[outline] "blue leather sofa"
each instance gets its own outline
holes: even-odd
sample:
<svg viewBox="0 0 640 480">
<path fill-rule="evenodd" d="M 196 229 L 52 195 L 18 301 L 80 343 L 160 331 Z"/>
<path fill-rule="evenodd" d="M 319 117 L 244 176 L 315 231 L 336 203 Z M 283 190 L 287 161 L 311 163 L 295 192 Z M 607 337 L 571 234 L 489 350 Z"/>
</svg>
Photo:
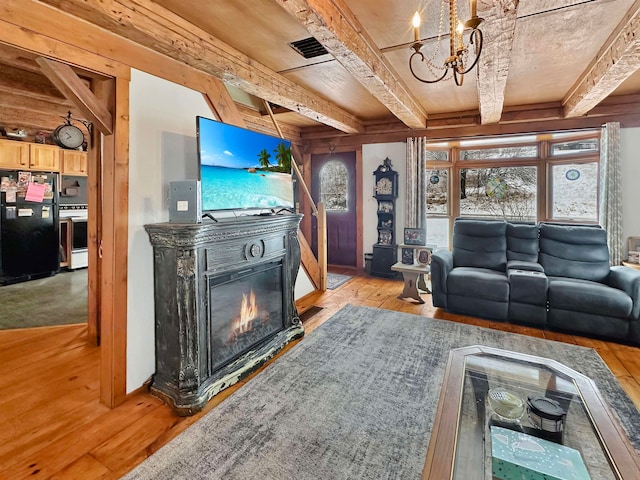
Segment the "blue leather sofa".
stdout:
<svg viewBox="0 0 640 480">
<path fill-rule="evenodd" d="M 596 226 L 563 225 L 547 223 L 521 224 L 489 220 L 455 219 L 452 251 L 438 250 L 432 256 L 431 273 L 433 305 L 451 312 L 490 319 L 534 326 L 633 344 L 640 345 L 640 271 L 620 266 L 610 266 L 605 230 Z"/>
</svg>

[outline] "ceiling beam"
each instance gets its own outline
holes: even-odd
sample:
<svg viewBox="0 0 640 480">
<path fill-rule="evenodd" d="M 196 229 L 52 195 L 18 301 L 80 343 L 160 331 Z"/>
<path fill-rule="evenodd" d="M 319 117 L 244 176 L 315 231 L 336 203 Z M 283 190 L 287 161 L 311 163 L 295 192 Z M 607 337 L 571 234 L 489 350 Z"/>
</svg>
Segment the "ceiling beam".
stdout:
<svg viewBox="0 0 640 480">
<path fill-rule="evenodd" d="M 99 131 L 105 135 L 111 135 L 113 132 L 113 121 L 110 111 L 96 97 L 82 80 L 78 76 L 71 67 L 64 63 L 48 59 L 40 56 L 36 61 L 41 68 L 43 73 L 64 95 L 69 100 L 73 102 L 85 117 L 85 119 L 91 122 Z"/>
<path fill-rule="evenodd" d="M 331 146 L 338 148 L 355 148 L 360 145 L 381 143 L 402 142 L 410 137 L 425 136 L 432 140 L 440 139 L 445 140 L 457 139 L 465 137 L 491 136 L 525 134 L 530 134 L 534 132 L 551 132 L 559 130 L 598 129 L 606 122 L 619 121 L 623 128 L 640 126 L 640 114 L 596 117 L 563 118 L 559 120 L 527 122 L 506 124 L 476 125 L 463 125 L 455 127 L 417 131 L 409 131 L 402 129 L 394 131 L 384 127 L 385 134 L 380 132 L 352 135 L 328 135 L 320 137 L 314 134 L 313 138 L 303 133 L 306 149 L 312 153 L 319 148 L 327 152 Z"/>
<path fill-rule="evenodd" d="M 481 124 L 490 124 L 500 122 L 504 103 L 505 93 L 515 30 L 518 0 L 501 0 L 497 2 L 478 2 L 478 15 L 486 20 L 480 27 L 483 33 L 484 41 L 482 53 L 479 60 L 477 73 L 478 77 L 477 86 Z"/>
<path fill-rule="evenodd" d="M 246 128 L 246 124 L 241 114 L 223 83 L 219 79 L 212 77 L 207 77 L 206 83 L 203 87 L 203 96 L 210 109 L 219 121 L 236 126 Z"/>
<path fill-rule="evenodd" d="M 284 8 L 300 22 L 350 74 L 399 119 L 410 128 L 425 128 L 427 114 L 419 103 L 409 91 L 397 74 L 384 58 L 375 44 L 343 0 L 271 0 Z"/>
<path fill-rule="evenodd" d="M 25 93 L 30 92 L 33 97 L 41 100 L 71 104 L 64 96 L 41 72 L 35 73 L 6 65 L 0 64 L 0 77 L 2 84 L 2 90 L 6 92 Z"/>
<path fill-rule="evenodd" d="M 630 9 L 616 29 L 602 47 L 590 65 L 581 76 L 563 101 L 565 117 L 573 117 L 583 115 L 592 109 L 609 95 L 629 77 L 640 68 L 640 0 L 637 0 Z"/>
<path fill-rule="evenodd" d="M 401 141 L 408 136 L 417 136 L 423 133 L 429 137 L 444 138 L 443 131 L 452 137 L 475 135 L 480 136 L 502 131 L 504 134 L 559 130 L 569 130 L 579 128 L 593 128 L 609 121 L 615 121 L 616 116 L 624 127 L 640 127 L 640 93 L 610 97 L 580 118 L 564 118 L 561 102 L 553 102 L 505 107 L 499 124 L 481 125 L 479 112 L 475 110 L 435 114 L 430 115 L 428 129 L 423 132 L 410 130 L 398 120 L 373 122 L 368 122 L 366 133 L 358 136 L 358 138 L 368 138 L 364 143 L 382 143 L 386 141 Z M 304 128 L 301 135 L 305 142 L 329 142 L 336 138 L 342 138 L 346 136 L 324 126 Z M 456 135 L 456 131 L 462 132 Z"/>
<path fill-rule="evenodd" d="M 269 116 L 264 116 L 258 111 L 241 104 L 235 104 L 242 116 L 246 126 L 246 128 L 273 136 L 279 136 Z M 299 128 L 288 124 L 282 123 L 281 128 L 286 138 L 293 143 L 300 145 L 302 144 L 301 136 L 301 132 Z"/>
<path fill-rule="evenodd" d="M 305 89 L 173 13 L 150 0 L 106 0 L 99 2 L 88 2 L 81 0 L 41 0 L 47 4 L 173 59 L 214 76 L 249 93 L 292 110 L 314 120 L 347 133 L 355 133 L 365 131 L 361 120 L 317 94 Z"/>
</svg>

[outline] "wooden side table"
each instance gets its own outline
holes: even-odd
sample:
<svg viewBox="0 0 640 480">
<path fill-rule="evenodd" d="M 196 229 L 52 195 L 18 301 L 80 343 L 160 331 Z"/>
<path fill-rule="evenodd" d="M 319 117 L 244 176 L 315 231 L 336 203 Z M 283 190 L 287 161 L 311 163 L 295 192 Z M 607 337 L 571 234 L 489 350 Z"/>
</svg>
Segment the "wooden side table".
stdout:
<svg viewBox="0 0 640 480">
<path fill-rule="evenodd" d="M 624 261 L 622 261 L 622 264 L 623 266 L 635 269 L 640 270 L 640 264 L 632 263 Z"/>
<path fill-rule="evenodd" d="M 430 267 L 416 264 L 410 265 L 399 262 L 391 266 L 391 270 L 401 272 L 404 279 L 404 288 L 402 293 L 397 297 L 398 299 L 411 298 L 422 304 L 426 303 L 420 296 L 418 289 L 418 276 L 430 273 Z M 426 293 L 430 293 L 428 289 Z"/>
</svg>

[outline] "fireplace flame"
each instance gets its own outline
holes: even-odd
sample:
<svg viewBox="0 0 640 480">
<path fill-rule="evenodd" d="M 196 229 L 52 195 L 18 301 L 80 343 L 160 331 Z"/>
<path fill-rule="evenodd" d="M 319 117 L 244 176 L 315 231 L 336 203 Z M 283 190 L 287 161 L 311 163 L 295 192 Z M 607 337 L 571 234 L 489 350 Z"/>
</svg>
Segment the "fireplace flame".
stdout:
<svg viewBox="0 0 640 480">
<path fill-rule="evenodd" d="M 250 295 L 243 294 L 243 296 L 240 313 L 240 318 L 236 320 L 236 324 L 234 324 L 234 330 L 238 333 L 245 333 L 251 330 L 254 319 L 258 318 L 258 311 L 255 294 L 251 288 Z"/>
<path fill-rule="evenodd" d="M 249 294 L 242 294 L 243 298 L 242 299 L 239 317 L 233 320 L 229 334 L 228 343 L 232 343 L 236 341 L 239 335 L 252 331 L 253 323 L 258 317 L 259 311 L 256 302 L 256 296 L 252 289 Z"/>
</svg>

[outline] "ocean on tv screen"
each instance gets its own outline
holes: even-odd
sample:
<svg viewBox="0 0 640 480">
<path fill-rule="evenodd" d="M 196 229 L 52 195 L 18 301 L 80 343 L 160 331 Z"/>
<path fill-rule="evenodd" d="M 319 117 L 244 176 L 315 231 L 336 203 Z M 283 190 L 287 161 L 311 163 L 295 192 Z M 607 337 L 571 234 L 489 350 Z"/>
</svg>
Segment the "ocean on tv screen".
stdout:
<svg viewBox="0 0 640 480">
<path fill-rule="evenodd" d="M 256 208 L 293 207 L 293 191 L 291 175 L 287 173 L 270 172 L 262 170 L 201 165 L 202 210 L 223 210 Z"/>
</svg>

